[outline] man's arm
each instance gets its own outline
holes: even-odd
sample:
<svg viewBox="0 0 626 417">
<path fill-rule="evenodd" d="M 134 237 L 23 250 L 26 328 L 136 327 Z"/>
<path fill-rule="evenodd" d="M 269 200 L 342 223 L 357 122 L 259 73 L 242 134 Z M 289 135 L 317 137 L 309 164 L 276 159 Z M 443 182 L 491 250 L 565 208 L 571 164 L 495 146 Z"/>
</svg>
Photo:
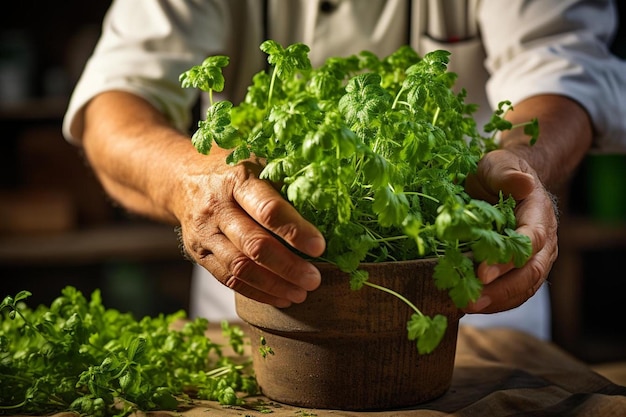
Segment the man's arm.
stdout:
<svg viewBox="0 0 626 417">
<path fill-rule="evenodd" d="M 520 103 L 507 115 L 507 119 L 515 125 L 529 121 L 534 117 L 539 118 L 540 130 L 540 138 L 534 146 L 529 146 L 528 136 L 523 133 L 523 129 L 519 128 L 503 132 L 501 138 L 501 148 L 512 152 L 526 160 L 538 175 L 539 179 L 549 190 L 553 190 L 571 178 L 574 172 L 591 146 L 593 137 L 591 121 L 585 110 L 576 102 L 566 97 L 557 95 L 542 95 L 529 98 Z"/>
<path fill-rule="evenodd" d="M 252 163 L 229 166 L 225 163 L 226 152 L 216 147 L 209 155 L 198 154 L 188 137 L 171 127 L 162 114 L 144 100 L 130 93 L 111 91 L 96 96 L 85 108 L 83 143 L 88 160 L 108 193 L 117 201 L 131 211 L 163 221 L 181 225 L 185 249 L 195 261 L 207 269 L 225 285 L 253 299 L 278 306 L 287 306 L 293 302 L 303 302 L 307 292 L 316 288 L 320 282 L 319 271 L 312 265 L 296 255 L 275 238 L 270 231 L 297 249 L 312 256 L 321 256 L 325 246 L 324 239 L 315 227 L 301 218 L 270 184 L 257 178 L 259 167 Z"/>
<path fill-rule="evenodd" d="M 507 117 L 514 125 L 528 121 L 535 117 L 539 120 L 540 137 L 534 146 L 529 146 L 529 138 L 523 132 L 522 127 L 502 133 L 500 149 L 487 154 L 479 164 L 477 175 L 468 179 L 467 188 L 473 197 L 495 201 L 499 190 L 514 196 L 518 203 L 516 214 L 519 232 L 530 237 L 533 244 L 533 256 L 522 268 L 514 269 L 512 264 L 496 265 L 480 264 L 478 274 L 484 286 L 481 298 L 465 310 L 470 313 L 488 313 L 506 310 L 520 305 L 535 293 L 546 279 L 557 256 L 557 221 L 553 199 L 549 192 L 569 179 L 592 144 L 592 126 L 586 111 L 575 101 L 559 95 L 542 95 L 529 98 L 517 104 Z"/>
</svg>

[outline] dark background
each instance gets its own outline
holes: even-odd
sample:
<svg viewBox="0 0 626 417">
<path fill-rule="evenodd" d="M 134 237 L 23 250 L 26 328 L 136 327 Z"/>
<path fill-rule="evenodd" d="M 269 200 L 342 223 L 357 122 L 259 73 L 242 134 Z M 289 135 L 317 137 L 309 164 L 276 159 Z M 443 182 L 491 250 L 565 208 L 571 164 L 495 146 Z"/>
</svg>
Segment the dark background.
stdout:
<svg viewBox="0 0 626 417">
<path fill-rule="evenodd" d="M 30 304 L 49 303 L 65 285 L 73 285 L 89 295 L 96 288 L 101 289 L 105 305 L 133 312 L 139 316 L 173 312 L 188 307 L 191 264 L 181 256 L 174 228 L 131 216 L 108 199 L 78 149 L 65 141 L 61 133 L 61 122 L 72 89 L 99 36 L 102 19 L 111 0 L 58 0 L 46 1 L 24 0 L 12 3 L 10 11 L 4 7 L 0 15 L 0 292 L 2 297 L 26 288 L 33 293 Z"/>
<path fill-rule="evenodd" d="M 24 288 L 32 292 L 31 304 L 50 303 L 65 285 L 73 285 L 87 294 L 97 288 L 101 289 L 106 306 L 132 312 L 138 316 L 173 312 L 188 307 L 190 263 L 181 256 L 173 228 L 129 215 L 106 197 L 78 149 L 68 144 L 61 135 L 61 121 L 72 89 L 99 35 L 101 20 L 111 1 L 52 0 L 48 1 L 22 0 L 0 14 L 0 296 L 11 295 Z M 572 180 L 561 192 L 560 256 L 550 277 L 554 308 L 554 341 L 579 358 L 592 363 L 626 359 L 626 325 L 623 319 L 623 283 L 626 276 L 623 265 L 626 250 L 626 158 L 619 155 L 589 155 Z M 626 37 L 622 26 L 613 50 L 626 57 Z"/>
</svg>

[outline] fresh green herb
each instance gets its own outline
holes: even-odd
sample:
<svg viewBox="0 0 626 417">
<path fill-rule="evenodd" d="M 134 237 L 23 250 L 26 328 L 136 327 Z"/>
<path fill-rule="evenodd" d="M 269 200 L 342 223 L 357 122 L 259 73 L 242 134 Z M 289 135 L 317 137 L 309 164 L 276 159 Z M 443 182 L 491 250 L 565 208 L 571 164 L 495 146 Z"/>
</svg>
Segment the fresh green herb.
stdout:
<svg viewBox="0 0 626 417">
<path fill-rule="evenodd" d="M 530 239 L 515 232 L 514 199 L 501 195 L 498 204 L 492 205 L 471 198 L 464 190 L 464 182 L 484 154 L 496 148 L 496 133 L 515 127 L 503 117 L 511 107 L 509 102 L 501 103 L 487 126 L 488 137 L 479 133 L 473 115 L 477 106 L 465 103 L 466 92 L 453 93 L 456 74 L 448 71 L 449 52 L 438 49 L 421 57 L 407 45 L 382 60 L 368 50 L 354 56 L 329 58 L 320 68 L 310 68 L 307 45 L 297 44 L 284 48 L 271 39 L 260 45 L 273 69 L 255 74 L 244 101 L 236 106 L 227 101 L 212 104 L 193 137 L 194 144 L 200 153 L 208 153 L 214 144 L 232 150 L 226 162 L 234 164 L 253 155 L 267 161 L 259 177 L 282 185 L 281 193 L 304 217 L 317 226 L 327 239 L 327 251 L 320 259 L 333 263 L 351 275 L 351 289 L 369 285 L 367 273 L 359 269 L 360 263 L 435 257 L 440 258 L 435 272 L 436 285 L 447 292 L 459 308 L 480 296 L 481 284 L 475 275 L 473 261 L 463 253 L 472 252 L 474 261 L 496 263 L 514 262 L 519 267 L 532 255 Z M 410 339 L 416 340 L 419 352 L 428 353 L 436 347 L 446 328 L 445 316 L 426 317 L 411 302 L 406 303 L 415 311 L 407 326 Z M 208 71 L 187 71 L 180 76 L 184 86 L 194 86 L 209 93 L 214 89 L 204 76 L 222 68 L 217 66 Z M 537 120 L 523 124 L 532 144 L 538 136 Z"/>
<path fill-rule="evenodd" d="M 499 103 L 498 107 L 493 113 L 490 121 L 484 127 L 485 132 L 493 132 L 492 140 L 499 131 L 509 130 L 520 127 L 523 127 L 524 133 L 531 138 L 530 144 L 534 145 L 539 134 L 539 130 L 538 119 L 535 118 L 527 122 L 514 125 L 509 121 L 503 118 L 508 110 L 512 109 L 511 102 L 507 100 Z"/>
<path fill-rule="evenodd" d="M 89 300 L 73 287 L 66 287 L 50 305 L 31 309 L 23 302 L 31 293 L 23 291 L 13 297 L 7 296 L 0 305 L 2 321 L 0 331 L 0 414 L 40 414 L 64 411 L 73 411 L 82 415 L 103 416 L 124 416 L 138 410 L 173 410 L 196 399 L 216 400 L 223 404 L 239 404 L 244 401 L 237 393 L 258 393 L 256 382 L 250 374 L 248 361 L 233 359 L 222 354 L 222 347 L 205 337 L 208 323 L 205 319 L 186 320 L 179 331 L 171 327 L 186 318 L 183 312 L 166 316 L 146 317 L 138 321 L 130 315 L 103 306 L 99 290 L 95 291 Z M 223 325 L 225 334 L 236 336 L 229 340 L 235 351 L 241 352 L 243 341 L 239 329 Z"/>
<path fill-rule="evenodd" d="M 259 351 L 262 357 L 265 358 L 269 355 L 274 355 L 274 351 L 271 347 L 267 345 L 267 341 L 266 340 L 262 335 L 260 339 L 260 344 Z"/>
</svg>

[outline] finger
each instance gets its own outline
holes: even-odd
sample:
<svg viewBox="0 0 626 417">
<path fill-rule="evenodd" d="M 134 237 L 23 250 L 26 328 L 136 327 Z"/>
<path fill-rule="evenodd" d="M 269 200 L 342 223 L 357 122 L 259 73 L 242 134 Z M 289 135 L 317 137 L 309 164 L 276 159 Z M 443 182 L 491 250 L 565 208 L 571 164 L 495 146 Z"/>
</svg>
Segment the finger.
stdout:
<svg viewBox="0 0 626 417">
<path fill-rule="evenodd" d="M 285 300 L 292 302 L 302 302 L 306 297 L 306 290 L 299 288 L 251 261 L 248 257 L 239 250 L 235 246 L 217 227 L 206 227 L 196 231 L 194 239 L 186 238 L 189 234 L 183 233 L 183 243 L 187 252 L 200 265 L 206 268 L 222 283 L 245 295 L 260 301 L 279 306 L 285 305 Z M 240 209 L 231 209 L 220 210 L 229 218 L 228 212 L 237 212 L 242 213 Z M 298 257 L 299 262 L 313 269 L 319 274 L 316 268 Z M 263 230 L 246 216 L 239 213 L 245 220 L 253 223 L 252 227 Z M 277 243 L 280 249 L 287 250 L 284 246 Z M 319 285 L 319 277 L 315 285 Z"/>
<path fill-rule="evenodd" d="M 467 192 L 474 198 L 488 201 L 493 203 L 497 202 L 500 191 L 506 196 L 511 195 L 517 200 L 521 200 L 531 193 L 536 186 L 537 180 L 527 162 L 507 151 L 501 150 L 494 150 L 483 157 L 478 165 L 477 172 L 466 179 L 465 187 Z"/>
<path fill-rule="evenodd" d="M 264 283 L 264 288 L 276 286 L 280 280 L 293 284 L 289 288 L 295 286 L 307 291 L 315 290 L 321 283 L 321 277 L 318 269 L 310 263 L 304 260 L 280 242 L 266 230 L 256 223 L 241 210 L 233 210 L 232 220 L 225 224 L 220 225 L 222 231 L 229 241 L 239 250 L 235 252 L 231 251 L 225 259 L 231 259 L 229 269 L 232 275 L 248 283 L 257 282 L 263 279 L 270 281 Z M 285 295 L 283 289 L 287 287 L 284 285 L 276 287 L 280 291 L 277 295 Z"/>
<path fill-rule="evenodd" d="M 294 248 L 308 255 L 315 257 L 322 255 L 325 249 L 325 240 L 317 228 L 303 218 L 292 205 L 282 198 L 270 184 L 261 180 L 250 180 L 234 191 L 235 200 L 239 203 L 242 209 L 261 225 L 283 239 Z"/>
<path fill-rule="evenodd" d="M 547 278 L 551 268 L 558 255 L 557 234 L 557 221 L 551 206 L 551 200 L 545 191 L 539 189 L 521 203 L 518 211 L 520 226 L 517 231 L 530 237 L 532 244 L 532 255 L 526 264 L 519 269 L 515 269 L 511 263 L 494 265 L 480 264 L 477 270 L 477 274 L 484 285 L 480 298 L 467 308 L 466 312 L 477 312 L 486 313 L 500 311 L 516 307 L 524 302 L 534 294 Z"/>
<path fill-rule="evenodd" d="M 549 255 L 550 265 L 556 260 L 558 250 L 557 243 L 557 222 L 556 217 L 553 213 L 551 203 L 546 203 L 547 197 L 537 199 L 534 195 L 541 195 L 545 194 L 541 189 L 536 192 L 523 201 L 518 206 L 518 227 L 516 231 L 521 234 L 528 236 L 531 242 L 532 247 L 531 258 L 541 251 L 545 251 Z M 489 264 L 485 262 L 481 262 L 477 269 L 477 275 L 483 284 L 489 284 L 501 276 L 515 268 L 513 262 L 498 264 Z M 548 208 L 545 204 L 549 204 Z"/>
<path fill-rule="evenodd" d="M 532 247 L 531 258 L 544 249 L 549 252 L 556 250 L 556 242 L 551 243 L 548 236 L 556 236 L 556 220 L 550 219 L 539 220 L 545 217 L 545 212 L 540 208 L 545 206 L 540 202 L 535 202 L 534 198 L 530 197 L 519 204 L 518 209 L 519 216 L 517 220 L 518 224 L 517 232 L 521 234 L 529 237 Z M 483 284 L 489 284 L 501 276 L 515 268 L 514 264 L 512 261 L 500 264 L 489 264 L 483 261 L 479 264 L 476 272 L 478 277 Z M 552 213 L 548 208 L 548 213 Z"/>
<path fill-rule="evenodd" d="M 513 262 L 510 262 L 502 264 L 488 264 L 485 260 L 478 265 L 476 272 L 477 276 L 483 285 L 489 284 L 499 277 L 510 271 L 515 268 Z"/>
<path fill-rule="evenodd" d="M 537 219 L 545 218 L 545 214 L 542 210 L 543 205 L 538 202 L 536 204 L 534 198 L 530 197 L 518 205 L 517 213 L 519 214 L 517 219 L 518 227 L 516 231 L 521 234 L 529 237 L 532 249 L 531 254 L 531 258 L 545 247 L 548 241 L 549 232 L 546 226 L 546 220 L 549 225 L 553 221 L 549 219 L 541 221 Z M 489 284 L 501 276 L 515 268 L 515 266 L 512 261 L 499 264 L 489 264 L 483 260 L 478 266 L 476 272 L 478 277 L 483 284 Z"/>
<path fill-rule="evenodd" d="M 475 303 L 471 303 L 463 310 L 467 313 L 493 313 L 508 310 L 519 306 L 525 302 L 537 292 L 540 287 L 544 282 L 551 265 L 551 255 L 546 251 L 541 251 L 531 259 L 524 267 L 517 269 L 513 269 L 500 277 L 496 280 L 484 286 L 480 297 Z"/>
<path fill-rule="evenodd" d="M 244 296 L 254 300 L 280 308 L 285 308 L 290 306 L 292 302 L 283 298 L 273 296 L 234 278 L 229 274 L 227 269 L 218 261 L 216 255 L 210 254 L 204 258 L 200 264 L 203 267 L 211 271 L 211 273 L 219 282 Z"/>
<path fill-rule="evenodd" d="M 287 306 L 293 302 L 300 303 L 306 299 L 306 290 L 286 281 L 251 261 L 246 255 L 242 253 L 220 232 L 211 236 L 206 242 L 206 247 L 211 247 L 211 251 L 205 250 L 204 255 L 198 262 L 204 267 L 211 271 L 218 280 L 230 288 L 250 298 L 277 306 Z"/>
</svg>

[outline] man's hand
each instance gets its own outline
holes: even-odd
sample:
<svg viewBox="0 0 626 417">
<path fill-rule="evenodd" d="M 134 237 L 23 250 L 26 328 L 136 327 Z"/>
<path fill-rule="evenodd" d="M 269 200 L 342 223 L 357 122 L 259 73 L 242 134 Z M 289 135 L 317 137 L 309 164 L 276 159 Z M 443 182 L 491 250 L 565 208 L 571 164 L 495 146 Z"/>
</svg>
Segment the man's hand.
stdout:
<svg viewBox="0 0 626 417">
<path fill-rule="evenodd" d="M 244 295 L 259 301 L 282 307 L 305 300 L 307 292 L 319 287 L 320 273 L 313 265 L 294 253 L 287 245 L 311 256 L 320 256 L 325 248 L 325 242 L 319 231 L 296 212 L 269 183 L 258 179 L 259 166 L 252 163 L 230 166 L 225 163 L 226 151 L 216 148 L 208 155 L 202 155 L 194 148 L 188 136 L 173 128 L 163 115 L 144 99 L 126 92 L 113 91 L 99 94 L 85 107 L 84 132 L 79 132 L 89 161 L 109 195 L 130 211 L 161 221 L 180 225 L 185 249 L 193 260 L 210 271 L 221 282 Z"/>
<path fill-rule="evenodd" d="M 534 118 L 538 118 L 540 135 L 536 143 L 530 146 L 528 137 L 520 127 L 502 132 L 500 145 L 501 149 L 490 152 L 480 161 L 476 175 L 467 178 L 466 189 L 475 198 L 496 202 L 500 189 L 506 195 L 511 194 L 517 201 L 516 216 L 518 231 L 530 237 L 534 254 L 522 268 L 515 269 L 512 264 L 496 265 L 480 264 L 476 273 L 484 285 L 481 297 L 464 310 L 469 313 L 492 313 L 506 310 L 519 306 L 534 294 L 546 279 L 557 256 L 557 221 L 553 198 L 548 191 L 566 184 L 591 145 L 593 135 L 591 122 L 587 113 L 578 103 L 564 96 L 547 94 L 534 96 L 516 104 L 506 117 L 513 125 L 522 124 Z"/>
<path fill-rule="evenodd" d="M 308 292 L 317 288 L 321 281 L 320 273 L 316 268 L 289 249 L 286 244 L 312 257 L 321 256 L 326 245 L 321 234 L 314 226 L 304 220 L 270 183 L 256 178 L 261 167 L 251 162 L 241 163 L 233 167 L 225 164 L 226 152 L 214 146 L 209 156 L 198 155 L 204 162 L 195 168 L 188 168 L 187 179 L 180 183 L 183 188 L 179 198 L 181 202 L 177 216 L 181 224 L 183 244 L 189 256 L 212 273 L 218 280 L 234 290 L 252 299 L 280 307 L 304 301 Z"/>
<path fill-rule="evenodd" d="M 512 263 L 493 265 L 489 265 L 484 262 L 478 266 L 477 274 L 484 286 L 481 297 L 464 310 L 468 313 L 492 313 L 506 310 L 519 306 L 534 294 L 545 281 L 558 253 L 557 240 L 557 221 L 553 200 L 540 181 L 535 172 L 526 161 L 509 151 L 501 149 L 489 153 L 480 161 L 477 174 L 468 178 L 466 184 L 467 191 L 475 198 L 482 199 L 496 203 L 500 189 L 505 195 L 512 195 L 517 202 L 516 213 L 518 232 L 530 237 L 533 249 L 533 255 L 523 267 L 516 269 Z"/>
</svg>

